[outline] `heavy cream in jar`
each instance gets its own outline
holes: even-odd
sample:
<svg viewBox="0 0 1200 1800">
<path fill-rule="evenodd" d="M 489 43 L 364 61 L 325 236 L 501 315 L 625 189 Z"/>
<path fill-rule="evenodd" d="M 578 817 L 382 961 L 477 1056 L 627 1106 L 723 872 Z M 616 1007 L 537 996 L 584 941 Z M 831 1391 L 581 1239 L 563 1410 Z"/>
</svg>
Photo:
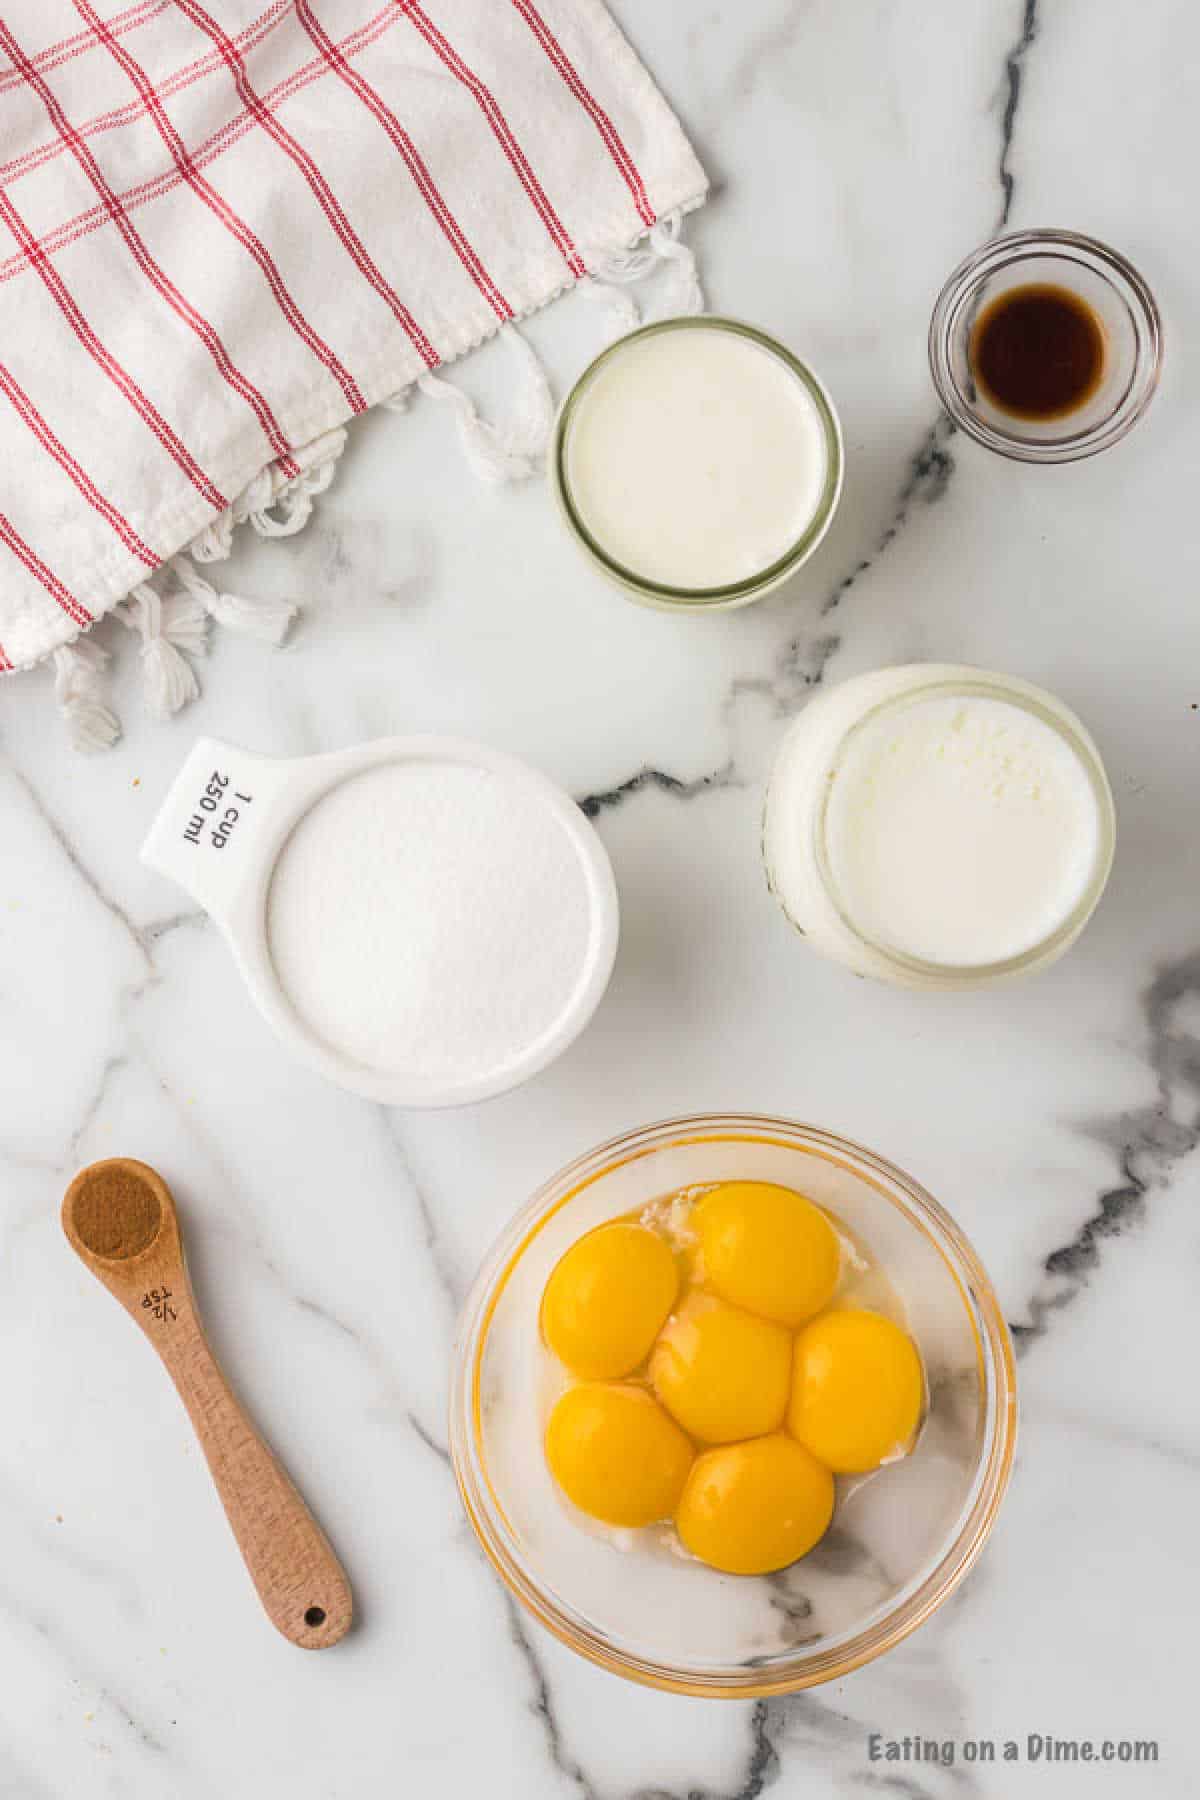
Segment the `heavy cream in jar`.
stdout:
<svg viewBox="0 0 1200 1800">
<path fill-rule="evenodd" d="M 1081 723 L 1053 696 L 1025 682 L 960 666 L 929 664 L 882 670 L 850 680 L 813 701 L 786 737 L 771 777 L 763 828 L 768 880 L 790 919 L 816 948 L 865 974 L 909 986 L 972 986 L 1047 964 L 1072 944 L 1099 899 L 1111 863 L 1114 829 L 1112 798 L 1098 752 Z"/>
<path fill-rule="evenodd" d="M 644 599 L 665 604 L 740 605 L 777 584 L 810 555 L 830 523 L 841 487 L 842 449 L 836 418 L 822 386 L 807 368 L 776 343 L 750 328 L 722 319 L 684 318 L 645 328 L 614 345 L 593 363 L 569 396 L 560 419 L 553 466 L 567 519 L 586 548 L 607 572 Z"/>
</svg>

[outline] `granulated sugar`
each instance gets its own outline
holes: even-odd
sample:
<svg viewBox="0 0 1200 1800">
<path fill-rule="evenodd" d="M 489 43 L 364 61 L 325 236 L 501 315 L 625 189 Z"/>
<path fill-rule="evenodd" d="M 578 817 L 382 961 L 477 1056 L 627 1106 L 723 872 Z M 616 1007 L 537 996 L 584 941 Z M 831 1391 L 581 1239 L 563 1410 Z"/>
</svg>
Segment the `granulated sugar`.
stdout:
<svg viewBox="0 0 1200 1800">
<path fill-rule="evenodd" d="M 492 770 L 460 763 L 416 760 L 381 764 L 333 788 L 301 819 L 281 851 L 268 893 L 267 926 L 271 957 L 281 986 L 303 1025 L 328 1048 L 371 1070 L 466 1082 L 505 1069 L 555 1029 L 585 981 L 592 955 L 592 905 L 586 870 L 565 825 L 542 796 Z"/>
</svg>

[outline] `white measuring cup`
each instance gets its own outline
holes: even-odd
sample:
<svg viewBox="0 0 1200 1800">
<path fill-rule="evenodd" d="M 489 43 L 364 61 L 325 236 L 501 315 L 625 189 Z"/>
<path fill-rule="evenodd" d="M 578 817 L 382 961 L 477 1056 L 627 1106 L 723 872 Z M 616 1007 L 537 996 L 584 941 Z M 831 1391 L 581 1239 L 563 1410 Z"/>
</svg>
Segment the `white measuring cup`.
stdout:
<svg viewBox="0 0 1200 1800">
<path fill-rule="evenodd" d="M 177 775 L 141 849 L 142 860 L 186 889 L 220 926 L 255 1005 L 291 1052 L 335 1083 L 374 1100 L 402 1106 L 441 1107 L 479 1101 L 522 1083 L 558 1057 L 587 1025 L 607 986 L 615 957 L 619 922 L 617 891 L 609 859 L 598 834 L 573 800 L 541 773 L 513 757 L 478 744 L 450 738 L 425 736 L 386 738 L 330 754 L 284 759 L 259 755 L 211 738 L 200 738 Z M 585 948 L 572 991 L 552 1024 L 501 1065 L 458 1078 L 411 1067 L 381 1069 L 354 1060 L 310 1030 L 289 999 L 271 956 L 267 905 L 275 868 L 292 832 L 313 808 L 342 784 L 386 764 L 450 765 L 483 772 L 505 785 L 526 807 L 533 801 L 557 821 L 578 861 L 588 910 Z"/>
</svg>

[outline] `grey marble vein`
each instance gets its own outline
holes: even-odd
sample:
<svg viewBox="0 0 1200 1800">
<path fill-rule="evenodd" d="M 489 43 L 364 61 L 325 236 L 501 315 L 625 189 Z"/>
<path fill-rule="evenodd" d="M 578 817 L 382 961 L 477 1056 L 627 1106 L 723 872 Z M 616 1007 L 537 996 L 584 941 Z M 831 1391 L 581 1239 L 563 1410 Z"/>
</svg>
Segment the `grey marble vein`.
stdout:
<svg viewBox="0 0 1200 1800">
<path fill-rule="evenodd" d="M 711 1787 L 689 1786 L 684 1793 L 659 1787 L 634 1789 L 628 1800 L 755 1800 L 778 1779 L 781 1771 L 780 1758 L 772 1736 L 773 1708 L 779 1703 L 757 1700 L 747 1705 L 750 1743 L 743 1777 L 735 1788 L 719 1790 Z"/>
<path fill-rule="evenodd" d="M 1119 1449 L 1130 1450 L 1162 1460 L 1180 1471 L 1200 1474 L 1200 1452 L 1164 1441 L 1161 1436 L 1124 1427 L 1115 1427 L 1094 1418 L 1055 1408 L 1052 1419 L 1094 1439 Z M 1043 1421 L 1048 1416 L 1043 1402 L 1042 1413 Z"/>
<path fill-rule="evenodd" d="M 206 1219 L 203 1239 L 198 1229 L 200 1218 L 190 1227 L 186 1188 L 181 1190 L 181 1224 L 186 1244 L 192 1243 L 189 1257 L 202 1300 L 206 1260 L 199 1246 L 211 1236 L 227 1238 L 238 1257 L 250 1259 L 286 1303 L 311 1317 L 353 1344 L 378 1382 L 386 1398 L 389 1415 L 407 1416 L 408 1393 L 378 1342 L 361 1324 L 352 1323 L 326 1302 L 299 1289 L 268 1246 L 247 1204 L 238 1201 L 239 1187 L 233 1169 L 226 1165 L 221 1146 L 194 1111 L 182 1109 L 174 1092 L 145 1056 L 122 1055 L 108 1060 L 100 1086 L 71 1140 L 71 1168 L 83 1157 L 82 1142 L 115 1078 L 138 1066 L 148 1071 L 177 1114 L 181 1132 L 201 1145 L 207 1165 L 217 1173 L 216 1190 L 236 1202 L 233 1209 Z"/>
<path fill-rule="evenodd" d="M 758 34 L 747 42 L 733 65 L 725 86 L 725 96 L 743 106 L 750 98 L 763 70 L 777 68 L 784 57 L 796 47 L 803 27 L 811 18 L 809 9 L 797 0 L 787 0 L 781 12 Z"/>
<path fill-rule="evenodd" d="M 1023 0 L 1021 26 L 1018 38 L 1006 56 L 1004 67 L 1004 100 L 1001 123 L 1001 145 L 998 163 L 998 174 L 1003 197 L 995 229 L 997 233 L 1005 229 L 1010 219 L 1015 191 L 1015 179 L 1011 170 L 1011 158 L 1017 115 L 1020 103 L 1025 59 L 1038 34 L 1038 0 Z"/>
<path fill-rule="evenodd" d="M 114 1079 L 128 1068 L 130 1059 L 126 1052 L 117 1052 L 107 1057 L 102 1065 L 93 1091 L 87 1102 L 76 1126 L 70 1135 L 64 1172 L 78 1168 L 81 1163 L 81 1146 L 109 1096 Z"/>
<path fill-rule="evenodd" d="M 685 779 L 646 765 L 614 787 L 587 795 L 576 802 L 587 817 L 594 818 L 603 812 L 617 808 L 634 795 L 648 789 L 663 792 L 676 799 L 687 800 L 711 791 L 738 785 L 732 759 L 716 770 L 691 779 Z"/>
<path fill-rule="evenodd" d="M 555 1708 L 550 1682 L 523 1612 L 507 1588 L 501 1589 L 508 1622 L 509 1636 L 526 1668 L 533 1687 L 532 1709 L 542 1726 L 550 1761 L 575 1787 L 583 1800 L 599 1800 L 600 1793 L 577 1758 L 569 1751 Z M 626 1800 L 755 1800 L 779 1773 L 779 1755 L 772 1740 L 771 1727 L 777 1702 L 758 1700 L 747 1706 L 750 1740 L 744 1774 L 735 1788 L 721 1790 L 691 1785 L 681 1792 L 659 1786 L 634 1788 Z"/>
<path fill-rule="evenodd" d="M 348 1340 L 354 1347 L 377 1384 L 382 1400 L 370 1408 L 373 1423 L 393 1423 L 398 1420 L 409 1426 L 421 1442 L 445 1463 L 449 1464 L 449 1452 L 421 1421 L 410 1403 L 408 1391 L 376 1337 L 360 1325 L 350 1323 L 331 1308 L 307 1295 L 290 1290 L 268 1260 L 267 1266 L 272 1270 L 288 1298 L 299 1308 Z"/>
<path fill-rule="evenodd" d="M 183 909 L 139 925 L 103 884 L 76 849 L 64 827 L 51 811 L 31 781 L 9 758 L 4 762 L 12 778 L 21 790 L 39 821 L 71 868 L 93 898 L 127 935 L 145 963 L 146 984 L 157 974 L 153 958 L 153 947 L 178 929 L 201 927 L 207 923 L 207 915 L 199 909 Z M 136 998 L 143 989 L 144 983 L 131 990 L 130 998 Z"/>
<path fill-rule="evenodd" d="M 947 446 L 956 429 L 949 416 L 943 413 L 927 431 L 910 460 L 909 473 L 900 491 L 892 518 L 878 538 L 872 555 L 858 562 L 850 572 L 839 581 L 821 608 L 821 616 L 826 617 L 838 608 L 845 593 L 889 547 L 907 523 L 913 504 L 918 500 L 932 506 L 944 497 L 955 468 L 954 460 Z"/>
<path fill-rule="evenodd" d="M 406 1414 L 408 1422 L 418 1439 L 446 1466 L 450 1466 L 450 1454 L 446 1445 L 438 1440 L 411 1409 Z"/>
<path fill-rule="evenodd" d="M 166 1755 L 167 1747 L 157 1731 L 148 1724 L 105 1676 L 97 1675 L 66 1642 L 64 1633 L 39 1610 L 23 1603 L 11 1592 L 0 1590 L 0 1617 L 42 1640 L 76 1682 L 98 1693 L 101 1702 L 109 1705 L 129 1732 L 142 1747 L 159 1755 Z"/>
<path fill-rule="evenodd" d="M 861 556 L 830 590 L 818 613 L 822 620 L 836 611 L 851 588 L 873 567 L 901 533 L 918 501 L 931 506 L 943 498 L 954 471 L 954 460 L 947 446 L 956 429 L 944 413 L 924 434 L 912 457 L 891 517 L 868 554 Z M 751 697 L 767 701 L 774 715 L 784 719 L 799 709 L 813 689 L 823 682 L 828 666 L 842 644 L 841 634 L 825 632 L 812 637 L 797 633 L 780 648 L 769 675 L 732 679 L 722 710 L 729 725 L 739 703 Z M 589 818 L 616 808 L 646 790 L 658 790 L 677 800 L 688 800 L 711 791 L 745 785 L 746 779 L 731 756 L 718 768 L 688 780 L 645 765 L 614 786 L 583 797 L 578 803 Z"/>
<path fill-rule="evenodd" d="M 63 827 L 42 799 L 38 791 L 21 770 L 8 758 L 6 765 L 13 780 L 20 789 L 43 827 L 67 862 L 94 899 L 122 929 L 144 960 L 147 978 L 153 974 L 153 965 L 143 928 L 139 927 L 83 860 Z"/>
<path fill-rule="evenodd" d="M 296 1289 L 258 1238 L 251 1239 L 254 1260 L 269 1276 L 273 1284 L 286 1302 L 313 1318 L 352 1344 L 376 1383 L 382 1397 L 381 1403 L 372 1406 L 372 1420 L 377 1423 L 400 1419 L 412 1424 L 422 1438 L 429 1441 L 411 1412 L 408 1391 L 378 1339 L 360 1323 L 352 1323 L 327 1303 Z"/>
<path fill-rule="evenodd" d="M 755 1800 L 777 1777 L 780 1767 L 779 1755 L 770 1736 L 771 1714 L 768 1702 L 759 1700 L 752 1705 L 750 1717 L 751 1747 L 745 1778 L 734 1794 L 733 1800 Z"/>
<path fill-rule="evenodd" d="M 780 1774 L 780 1760 L 771 1735 L 772 1717 L 771 1704 L 764 1700 L 757 1700 L 749 1706 L 749 1752 L 743 1777 L 736 1788 L 722 1791 L 706 1788 L 689 1788 L 685 1800 L 755 1800 Z M 638 1790 L 632 1800 L 679 1800 L 676 1796 L 655 1789 L 649 1792 Z"/>
<path fill-rule="evenodd" d="M 415 1173 L 401 1131 L 400 1122 L 402 1115 L 398 1109 L 380 1106 L 378 1110 L 388 1145 L 401 1169 L 417 1210 L 431 1265 L 448 1308 L 451 1321 L 455 1320 L 466 1293 L 467 1283 L 456 1267 L 447 1249 L 430 1201 Z"/>
<path fill-rule="evenodd" d="M 145 941 L 153 942 L 182 926 L 207 923 L 207 914 L 197 908 L 184 908 L 140 927 L 107 890 L 78 853 L 67 832 L 42 798 L 38 790 L 11 757 L 3 757 L 3 766 L 21 790 L 34 812 L 70 865 L 104 908 L 139 946 Z"/>
<path fill-rule="evenodd" d="M 193 930 L 205 930 L 210 923 L 209 915 L 198 907 L 179 911 L 154 920 L 139 928 L 144 942 L 151 948 L 168 936 L 182 929 Z"/>
<path fill-rule="evenodd" d="M 583 1800 L 599 1800 L 598 1790 L 593 1786 L 578 1760 L 567 1750 L 554 1707 L 549 1682 L 522 1611 L 514 1596 L 504 1587 L 501 1591 L 507 1619 L 509 1637 L 526 1669 L 533 1691 L 530 1709 L 541 1725 L 547 1751 L 553 1767 L 573 1785 Z"/>
<path fill-rule="evenodd" d="M 943 413 L 922 437 L 910 460 L 908 472 L 898 494 L 893 513 L 868 554 L 862 555 L 832 587 L 818 613 L 823 620 L 833 614 L 863 575 L 872 570 L 908 524 L 915 503 L 934 505 L 944 497 L 954 471 L 954 460 L 947 446 L 956 431 L 949 417 Z M 768 699 L 776 716 L 785 718 L 800 708 L 812 689 L 823 682 L 829 665 L 844 641 L 839 634 L 823 633 L 811 639 L 799 634 L 788 641 L 776 658 L 771 675 L 766 678 L 736 678 L 730 688 L 730 705 L 750 694 Z"/>
<path fill-rule="evenodd" d="M 1177 1166 L 1200 1146 L 1200 1038 L 1177 1018 L 1187 1003 L 1200 1002 L 1200 950 L 1162 966 L 1142 998 L 1150 1065 L 1155 1073 L 1158 1097 L 1154 1104 L 1094 1121 L 1087 1133 L 1113 1149 L 1122 1179 L 1099 1194 L 1095 1207 L 1068 1242 L 1049 1252 L 1042 1265 L 1046 1279 L 1027 1302 L 1027 1319 L 1009 1324 L 1020 1352 L 1046 1335 L 1054 1317 L 1082 1293 L 1101 1264 L 1102 1244 L 1117 1239 L 1144 1221 L 1149 1194 L 1168 1185 Z"/>
<path fill-rule="evenodd" d="M 74 846 L 66 830 L 44 802 L 37 789 L 9 758 L 4 765 L 28 802 L 39 824 L 94 902 L 114 921 L 135 949 L 143 968 L 139 977 L 120 986 L 121 1013 L 127 1013 L 161 977 L 154 955 L 159 944 L 180 929 L 193 929 L 206 923 L 207 915 L 197 909 L 185 909 L 139 924 L 109 891 Z M 57 1174 L 72 1172 L 80 1162 L 80 1147 L 105 1102 L 115 1078 L 129 1065 L 129 1054 L 124 1050 L 113 1051 L 105 1058 L 97 1074 L 92 1092 L 68 1140 L 63 1161 L 47 1163 L 37 1158 L 32 1166 L 47 1167 Z M 30 1166 L 29 1159 L 13 1158 L 6 1152 L 6 1158 Z"/>
<path fill-rule="evenodd" d="M 859 1718 L 810 1691 L 765 1702 L 766 1718 L 762 1729 L 773 1745 L 778 1768 L 786 1776 L 790 1760 L 789 1751 L 813 1752 L 826 1768 L 834 1757 L 838 1759 L 840 1773 L 845 1774 L 842 1763 L 852 1756 L 857 1759 L 866 1737 Z"/>
<path fill-rule="evenodd" d="M 106 1608 L 113 1608 L 127 1620 L 137 1620 L 143 1613 L 139 1589 L 131 1576 L 104 1559 L 78 1547 L 73 1535 L 71 1524 L 60 1512 L 53 1522 L 37 1514 L 32 1505 L 12 1483 L 5 1481 L 0 1488 L 0 1515 L 5 1519 L 10 1553 L 14 1550 L 17 1532 L 21 1533 L 37 1553 L 45 1556 L 53 1566 L 70 1568 L 93 1591 L 102 1590 Z"/>
</svg>

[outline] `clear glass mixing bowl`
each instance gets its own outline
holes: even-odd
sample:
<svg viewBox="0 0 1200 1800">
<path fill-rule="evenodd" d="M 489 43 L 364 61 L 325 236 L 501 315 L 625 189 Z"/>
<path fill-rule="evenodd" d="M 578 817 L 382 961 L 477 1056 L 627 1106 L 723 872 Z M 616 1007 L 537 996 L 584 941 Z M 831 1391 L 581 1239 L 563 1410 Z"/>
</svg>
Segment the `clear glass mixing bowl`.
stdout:
<svg viewBox="0 0 1200 1800">
<path fill-rule="evenodd" d="M 1016 1433 L 1015 1371 L 1009 1335 L 993 1289 L 975 1253 L 949 1215 L 912 1179 L 874 1153 L 821 1130 L 756 1115 L 703 1115 L 648 1126 L 591 1151 L 554 1176 L 513 1220 L 485 1261 L 465 1306 L 456 1347 L 450 1423 L 451 1454 L 466 1512 L 491 1563 L 536 1619 L 574 1649 L 611 1671 L 653 1686 L 695 1695 L 753 1697 L 792 1691 L 840 1677 L 896 1644 L 932 1614 L 972 1566 L 990 1531 L 1010 1474 Z M 798 1188 L 835 1213 L 870 1249 L 903 1299 L 929 1375 L 929 1412 L 914 1453 L 865 1479 L 840 1481 L 834 1524 L 816 1549 L 790 1569 L 765 1577 L 729 1577 L 636 1535 L 619 1547 L 607 1536 L 582 1529 L 560 1501 L 541 1454 L 538 1311 L 544 1282 L 564 1250 L 586 1230 L 680 1188 L 734 1178 L 766 1180 Z"/>
</svg>

